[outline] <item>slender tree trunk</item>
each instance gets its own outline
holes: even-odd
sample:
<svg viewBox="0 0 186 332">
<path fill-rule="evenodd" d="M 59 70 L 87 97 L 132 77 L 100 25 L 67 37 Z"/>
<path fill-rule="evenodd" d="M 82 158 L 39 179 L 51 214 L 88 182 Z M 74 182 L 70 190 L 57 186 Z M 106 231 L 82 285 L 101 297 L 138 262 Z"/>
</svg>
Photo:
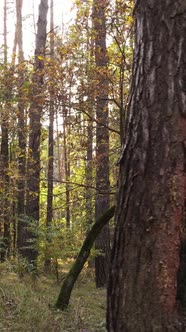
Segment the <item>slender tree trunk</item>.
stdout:
<svg viewBox="0 0 186 332">
<path fill-rule="evenodd" d="M 56 129 L 56 143 L 57 147 L 56 145 L 57 153 L 57 176 L 59 181 L 62 181 L 64 173 L 63 171 L 63 167 L 62 162 L 63 158 L 61 157 L 60 140 L 60 136 L 61 136 L 59 131 L 58 114 L 57 109 L 55 113 L 56 117 L 56 123 L 55 121 Z"/>
<path fill-rule="evenodd" d="M 94 167 L 93 154 L 93 141 L 95 133 L 94 134 L 93 118 L 95 118 L 95 98 L 93 88 L 92 65 L 92 61 L 94 58 L 94 46 L 93 29 L 92 25 L 93 23 L 91 19 L 91 27 L 89 27 L 89 16 L 87 16 L 87 51 L 88 57 L 86 65 L 86 72 L 88 89 L 87 94 L 88 98 L 87 99 L 87 106 L 86 113 L 87 111 L 89 116 L 87 119 L 87 140 L 86 159 L 85 172 L 86 180 L 85 185 L 86 183 L 85 198 L 85 205 L 87 225 L 87 229 L 90 230 L 90 226 L 95 214 L 94 192 L 92 188 L 94 179 L 93 176 Z M 93 268 L 95 264 L 95 259 L 91 258 L 88 262 L 88 267 Z M 91 29 L 91 35 L 89 38 L 89 29 Z"/>
<path fill-rule="evenodd" d="M 92 186 L 93 178 L 93 160 L 92 155 L 93 157 L 93 128 L 92 121 L 90 120 L 88 120 L 87 135 L 87 142 L 86 161 L 86 167 L 85 171 L 86 177 L 86 183 L 85 200 L 86 218 L 87 222 L 87 226 L 89 227 L 92 220 L 93 210 L 93 192 L 91 186 Z"/>
<path fill-rule="evenodd" d="M 20 253 L 24 245 L 24 241 L 25 225 L 23 220 L 25 211 L 25 179 L 26 157 L 26 137 L 27 133 L 25 127 L 25 122 L 26 124 L 25 118 L 26 114 L 25 113 L 25 106 L 22 100 L 23 88 L 24 76 L 22 68 L 22 64 L 24 60 L 23 50 L 22 29 L 22 8 L 23 0 L 16 0 L 16 13 L 17 19 L 16 30 L 17 36 L 16 38 L 18 46 L 18 55 L 19 69 L 18 92 L 19 99 L 18 104 L 18 144 L 19 148 L 18 161 L 18 167 L 19 177 L 18 182 L 17 205 L 18 224 L 17 231 L 17 247 Z"/>
<path fill-rule="evenodd" d="M 26 213 L 29 221 L 34 221 L 39 222 L 39 210 L 40 178 L 40 148 L 41 126 L 41 118 L 43 107 L 43 101 L 44 97 L 43 92 L 44 61 L 43 58 L 45 54 L 46 34 L 47 17 L 48 7 L 48 0 L 41 0 L 39 7 L 39 14 L 37 26 L 36 43 L 35 56 L 34 71 L 32 85 L 32 100 L 29 111 L 30 126 L 29 137 L 29 151 L 27 171 L 27 190 Z M 26 246 L 22 252 L 23 256 L 27 258 L 29 262 L 30 261 L 36 261 L 38 253 L 36 249 L 32 248 L 33 247 L 28 248 L 29 240 L 33 239 L 34 235 L 32 231 L 27 229 L 24 241 Z"/>
<path fill-rule="evenodd" d="M 88 98 L 87 102 L 89 118 L 87 120 L 87 139 L 86 162 L 86 167 L 85 171 L 86 177 L 86 190 L 85 194 L 86 208 L 86 219 L 88 224 L 87 226 L 89 227 L 92 221 L 94 213 L 93 200 L 93 191 L 91 187 L 93 183 L 93 139 L 94 135 L 93 122 L 91 119 L 94 118 L 95 107 L 94 102 L 95 99 L 92 87 L 93 83 L 92 76 L 92 60 L 94 56 L 94 44 L 93 33 L 93 29 L 92 25 L 91 28 L 92 34 L 90 38 L 88 32 L 90 28 L 89 25 L 89 20 L 87 16 L 87 53 L 89 54 L 89 58 L 87 59 L 86 70 L 87 81 L 88 89 L 87 94 Z"/>
<path fill-rule="evenodd" d="M 93 17 L 95 40 L 95 56 L 97 75 L 96 104 L 96 117 L 97 121 L 96 132 L 96 191 L 95 212 L 96 220 L 100 216 L 103 210 L 107 210 L 109 207 L 109 194 L 108 196 L 109 188 L 109 131 L 104 125 L 108 125 L 108 88 L 107 69 L 108 59 L 106 47 L 106 16 L 105 11 L 107 7 L 107 0 L 94 0 L 93 5 Z M 101 251 L 101 255 L 96 256 L 95 261 L 96 287 L 104 287 L 107 281 L 110 249 L 109 225 L 106 225 L 98 237 L 97 237 L 95 245 L 96 249 Z M 106 192 L 103 194 L 100 192 Z"/>
<path fill-rule="evenodd" d="M 1 130 L 2 134 L 1 143 L 1 147 L 2 169 L 3 189 L 2 193 L 3 193 L 1 209 L 2 213 L 4 227 L 3 242 L 3 249 L 1 253 L 1 258 L 3 262 L 8 255 L 9 255 L 10 247 L 10 214 L 9 203 L 10 203 L 8 195 L 9 187 L 9 177 L 7 173 L 8 173 L 9 160 L 8 137 L 8 123 L 6 114 L 4 113 L 2 122 L 2 126 Z M 5 112 L 7 111 L 5 108 Z"/>
<path fill-rule="evenodd" d="M 1 182 L 2 186 L 1 195 L 1 204 L 2 218 L 2 222 L 4 226 L 3 241 L 3 247 L 1 252 L 1 256 L 2 262 L 8 254 L 9 256 L 10 244 L 10 211 L 9 207 L 10 201 L 8 196 L 9 186 L 9 178 L 8 174 L 9 160 L 9 141 L 8 137 L 9 117 L 9 103 L 10 93 L 8 87 L 6 83 L 8 73 L 7 62 L 7 46 L 8 48 L 7 41 L 7 2 L 8 1 L 4 0 L 4 70 L 5 74 L 4 76 L 6 88 L 5 101 L 1 113 L 1 157 L 0 155 L 1 161 Z"/>
<path fill-rule="evenodd" d="M 56 147 L 57 153 L 56 151 L 57 157 L 57 177 L 59 181 L 62 181 L 64 178 L 64 174 L 63 159 L 63 153 L 61 153 L 61 149 L 60 142 L 61 134 L 59 130 L 58 114 L 57 109 L 55 113 L 56 117 L 56 122 L 55 120 L 56 128 Z"/>
<path fill-rule="evenodd" d="M 67 114 L 64 115 L 63 132 L 64 151 L 64 159 L 65 177 L 66 195 L 66 217 L 66 227 L 69 228 L 70 226 L 70 190 L 69 186 L 70 172 L 70 165 L 69 152 L 69 148 L 67 140 L 68 139 L 67 136 L 69 133 L 67 121 Z M 65 112 L 67 112 L 66 109 Z"/>
<path fill-rule="evenodd" d="M 115 17 L 114 27 L 114 40 L 116 44 L 118 51 L 119 62 L 118 83 L 118 100 L 119 100 L 118 104 L 119 108 L 120 124 L 120 133 L 121 143 L 122 145 L 124 138 L 125 140 L 126 122 L 127 114 L 126 110 L 127 100 L 126 91 L 128 91 L 128 86 L 131 72 L 132 68 L 132 60 L 128 64 L 127 57 L 127 52 L 130 43 L 131 53 L 133 49 L 133 41 L 134 43 L 132 24 L 129 19 L 132 14 L 132 5 L 133 1 L 123 2 L 125 1 L 117 0 L 115 2 L 115 9 L 114 13 Z M 128 12 L 129 8 L 131 8 L 131 13 Z"/>
<path fill-rule="evenodd" d="M 133 76 L 128 108 L 129 116 L 127 131 L 127 136 L 120 160 L 119 191 L 116 212 L 116 228 L 113 249 L 111 259 L 111 268 L 108 289 L 107 327 L 109 332 L 115 332 L 186 331 L 184 315 L 186 304 L 186 266 L 185 262 L 186 252 L 185 217 L 186 173 L 186 98 L 186 7 L 185 2 L 170 0 L 165 1 L 157 0 L 146 1 L 138 0 L 134 9 L 136 21 L 136 44 L 134 57 Z"/>
<path fill-rule="evenodd" d="M 53 90 L 51 87 L 50 96 L 49 117 L 49 123 L 48 144 L 48 182 L 47 203 L 47 217 L 46 221 L 47 231 L 47 236 L 49 231 L 49 229 L 52 223 L 53 213 L 53 185 L 54 167 L 54 163 L 53 165 L 54 159 L 54 95 Z M 50 53 L 51 59 L 53 59 L 54 53 L 54 32 L 53 34 L 54 26 L 53 8 L 54 4 L 52 0 L 50 2 Z M 49 267 L 51 262 L 49 257 L 47 257 L 45 261 L 45 267 Z M 49 236 L 48 236 L 47 237 L 47 241 L 49 241 Z"/>
</svg>

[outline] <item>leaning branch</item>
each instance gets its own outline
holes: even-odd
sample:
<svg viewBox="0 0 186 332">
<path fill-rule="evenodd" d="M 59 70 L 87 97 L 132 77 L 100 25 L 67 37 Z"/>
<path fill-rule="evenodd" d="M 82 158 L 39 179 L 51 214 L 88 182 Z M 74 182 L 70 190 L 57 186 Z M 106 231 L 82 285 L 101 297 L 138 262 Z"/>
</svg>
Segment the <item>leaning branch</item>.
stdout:
<svg viewBox="0 0 186 332">
<path fill-rule="evenodd" d="M 54 306 L 58 309 L 63 310 L 67 308 L 69 303 L 71 293 L 74 285 L 87 259 L 90 253 L 92 247 L 96 238 L 99 234 L 104 226 L 108 223 L 110 219 L 114 216 L 115 206 L 113 206 L 110 208 L 99 218 L 97 220 L 93 225 L 86 237 L 77 258 L 69 272 L 66 277 L 63 283 L 57 300 Z"/>
</svg>

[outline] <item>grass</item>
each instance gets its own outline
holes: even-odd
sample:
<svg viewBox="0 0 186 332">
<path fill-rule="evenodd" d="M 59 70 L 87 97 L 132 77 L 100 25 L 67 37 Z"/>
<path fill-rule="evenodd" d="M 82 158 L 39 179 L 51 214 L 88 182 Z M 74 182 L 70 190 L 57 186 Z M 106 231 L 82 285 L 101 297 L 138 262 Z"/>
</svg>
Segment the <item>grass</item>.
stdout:
<svg viewBox="0 0 186 332">
<path fill-rule="evenodd" d="M 70 303 L 69 308 L 64 312 L 53 310 L 52 307 L 56 300 L 61 286 L 57 285 L 54 279 L 43 276 L 34 279 L 28 275 L 20 279 L 17 274 L 1 268 L 0 273 L 0 332 L 15 332 L 102 332 L 106 331 L 105 326 L 105 304 L 106 292 L 102 289 L 96 290 L 92 277 L 82 276 L 75 286 Z"/>
</svg>

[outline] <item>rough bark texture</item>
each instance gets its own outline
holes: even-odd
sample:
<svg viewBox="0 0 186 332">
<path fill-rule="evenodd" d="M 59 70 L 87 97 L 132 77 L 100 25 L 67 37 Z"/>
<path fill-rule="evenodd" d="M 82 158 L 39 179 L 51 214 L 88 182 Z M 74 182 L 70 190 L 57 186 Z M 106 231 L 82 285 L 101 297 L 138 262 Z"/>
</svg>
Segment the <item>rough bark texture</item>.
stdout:
<svg viewBox="0 0 186 332">
<path fill-rule="evenodd" d="M 93 21 L 95 40 L 95 53 L 96 71 L 97 87 L 95 92 L 96 98 L 96 121 L 97 119 L 96 128 L 96 190 L 97 190 L 95 202 L 95 214 L 96 220 L 101 215 L 103 210 L 107 210 L 109 207 L 109 154 L 109 131 L 107 127 L 108 123 L 108 83 L 107 72 L 108 58 L 106 46 L 106 16 L 105 12 L 108 4 L 108 0 L 94 0 L 93 5 Z M 108 273 L 110 248 L 109 225 L 106 225 L 96 240 L 95 247 L 96 249 L 102 251 L 101 255 L 96 256 L 95 261 L 95 265 L 96 287 L 102 287 L 106 286 Z M 103 194 L 100 192 L 106 192 Z"/>
<path fill-rule="evenodd" d="M 107 327 L 110 332 L 186 331 L 181 313 L 185 306 L 186 285 L 185 278 L 186 274 L 185 259 L 185 192 L 186 152 L 186 2 L 170 0 L 138 0 L 134 9 L 136 21 L 136 44 L 134 57 L 133 76 L 129 102 L 129 117 L 126 140 L 120 161 L 119 193 L 117 202 L 116 229 L 111 261 L 112 265 L 109 278 L 108 293 Z"/>
<path fill-rule="evenodd" d="M 103 227 L 107 224 L 114 214 L 115 207 L 113 206 L 104 213 L 93 225 L 86 238 L 85 239 L 81 249 L 76 260 L 64 281 L 59 295 L 55 305 L 57 309 L 58 308 L 62 310 L 66 309 L 69 303 L 71 292 L 76 281 L 89 255 L 92 247 L 96 238 L 101 231 Z"/>
<path fill-rule="evenodd" d="M 32 83 L 33 95 L 33 99 L 29 111 L 30 124 L 29 141 L 29 155 L 28 159 L 27 182 L 27 194 L 26 213 L 30 220 L 35 220 L 37 223 L 39 220 L 39 197 L 40 189 L 39 191 L 40 179 L 40 148 L 41 126 L 41 118 L 44 100 L 43 91 L 43 79 L 44 71 L 43 73 L 44 64 L 43 57 L 45 53 L 46 33 L 47 18 L 48 6 L 48 0 L 41 0 L 39 8 L 39 15 L 38 19 L 36 40 L 35 59 L 33 79 Z M 25 257 L 30 261 L 35 261 L 37 257 L 37 250 L 30 248 L 24 248 L 22 251 L 24 257 Z M 26 245 L 28 245 L 28 241 L 34 237 L 34 235 L 31 230 L 30 232 L 27 230 L 24 235 L 24 241 Z"/>
</svg>

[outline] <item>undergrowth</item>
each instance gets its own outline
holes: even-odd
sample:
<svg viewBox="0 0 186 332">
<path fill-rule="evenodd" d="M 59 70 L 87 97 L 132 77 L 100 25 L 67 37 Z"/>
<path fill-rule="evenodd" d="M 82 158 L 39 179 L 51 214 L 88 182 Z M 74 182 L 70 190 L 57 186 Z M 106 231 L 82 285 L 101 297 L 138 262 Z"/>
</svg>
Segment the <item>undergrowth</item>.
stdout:
<svg viewBox="0 0 186 332">
<path fill-rule="evenodd" d="M 0 269 L 0 332 L 9 332 L 102 332 L 106 331 L 105 326 L 105 290 L 96 289 L 92 277 L 85 275 L 81 276 L 76 285 L 73 291 L 69 307 L 66 311 L 62 312 L 51 309 L 57 298 L 61 286 L 57 284 L 54 279 L 50 277 L 42 276 L 35 278 L 29 275 L 19 278 L 17 274 L 1 266 Z"/>
</svg>

